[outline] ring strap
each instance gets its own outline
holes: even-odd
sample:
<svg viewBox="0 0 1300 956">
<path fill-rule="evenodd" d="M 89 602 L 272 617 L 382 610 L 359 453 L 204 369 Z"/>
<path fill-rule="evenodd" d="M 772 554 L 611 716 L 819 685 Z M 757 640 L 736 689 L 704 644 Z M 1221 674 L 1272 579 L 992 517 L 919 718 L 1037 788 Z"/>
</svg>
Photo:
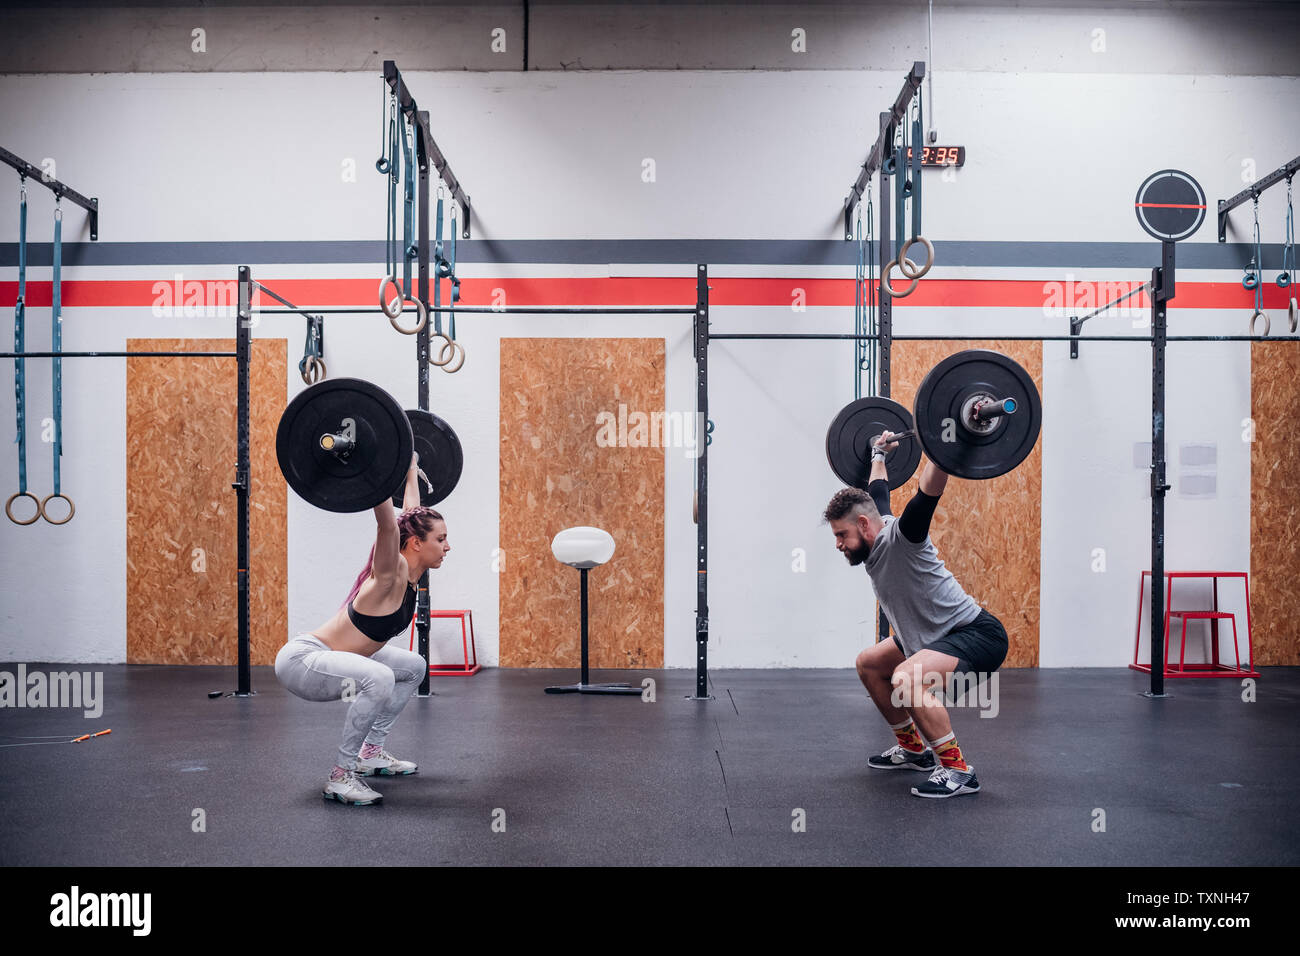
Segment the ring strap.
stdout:
<svg viewBox="0 0 1300 956">
<path fill-rule="evenodd" d="M 449 273 L 452 285 L 450 302 L 453 307 L 460 300 L 460 279 L 455 275 L 458 225 L 456 219 L 456 205 L 453 201 L 451 208 L 451 221 L 452 227 L 449 232 Z M 450 336 L 454 341 L 456 337 L 455 322 L 455 313 L 454 308 L 449 314 L 449 330 Z"/>
<path fill-rule="evenodd" d="M 21 191 L 18 263 L 18 297 L 15 305 L 14 334 L 14 351 L 20 353 L 25 352 L 25 318 L 27 203 L 25 188 Z M 27 494 L 25 416 L 25 358 L 15 358 L 15 369 L 16 443 L 18 443 L 19 495 Z"/>
<path fill-rule="evenodd" d="M 433 261 L 434 265 L 432 282 L 433 284 L 434 332 L 442 335 L 441 296 L 441 270 L 439 266 L 442 260 L 444 202 L 441 191 L 437 197 L 435 215 L 435 236 Z"/>
<path fill-rule="evenodd" d="M 410 139 L 407 134 L 406 119 L 402 116 L 400 124 L 403 158 L 403 174 L 405 178 L 403 228 L 404 232 L 403 255 L 403 293 L 409 297 L 412 287 L 412 264 L 416 254 L 414 221 L 415 217 L 415 184 L 414 161 Z"/>
<path fill-rule="evenodd" d="M 1294 236 L 1294 222 L 1292 198 L 1292 180 L 1288 176 L 1287 183 L 1287 207 L 1285 221 L 1285 230 L 1282 259 L 1282 273 L 1288 277 L 1288 284 L 1297 281 Z"/>
<path fill-rule="evenodd" d="M 62 242 L 61 237 L 61 211 L 56 207 L 53 250 L 52 321 L 52 351 L 58 353 L 62 351 L 61 276 Z M 61 358 L 56 356 L 53 360 L 53 407 L 54 429 L 53 474 L 53 496 L 61 496 L 60 470 L 62 451 L 62 423 L 61 419 L 62 375 Z"/>
<path fill-rule="evenodd" d="M 914 240 L 922 234 L 922 165 L 924 145 L 922 131 L 922 121 L 920 113 L 920 103 L 918 98 L 918 112 L 912 124 L 912 162 L 913 184 L 911 198 L 911 236 Z"/>
<path fill-rule="evenodd" d="M 906 184 L 905 167 L 906 153 L 901 145 L 895 148 L 895 180 L 894 184 L 895 200 L 895 249 L 900 250 L 905 240 L 905 232 L 906 210 L 904 189 Z"/>
<path fill-rule="evenodd" d="M 303 356 L 298 365 L 300 373 L 307 385 L 313 384 L 324 377 L 323 346 L 323 316 L 310 316 L 306 317 L 306 336 Z"/>
</svg>

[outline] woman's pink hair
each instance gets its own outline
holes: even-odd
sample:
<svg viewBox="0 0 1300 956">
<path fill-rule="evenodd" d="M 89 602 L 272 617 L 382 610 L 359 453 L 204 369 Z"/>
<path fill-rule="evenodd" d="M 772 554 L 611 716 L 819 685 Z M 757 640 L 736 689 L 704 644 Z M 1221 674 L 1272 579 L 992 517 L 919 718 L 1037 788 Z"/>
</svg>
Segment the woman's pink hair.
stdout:
<svg viewBox="0 0 1300 956">
<path fill-rule="evenodd" d="M 414 536 L 422 540 L 434 529 L 435 522 L 444 521 L 443 516 L 435 509 L 424 507 L 416 507 L 400 514 L 397 519 L 399 530 L 399 551 L 403 548 L 409 539 Z M 369 557 L 340 609 L 346 608 L 358 594 L 362 586 L 372 573 L 375 547 L 373 544 Z"/>
</svg>

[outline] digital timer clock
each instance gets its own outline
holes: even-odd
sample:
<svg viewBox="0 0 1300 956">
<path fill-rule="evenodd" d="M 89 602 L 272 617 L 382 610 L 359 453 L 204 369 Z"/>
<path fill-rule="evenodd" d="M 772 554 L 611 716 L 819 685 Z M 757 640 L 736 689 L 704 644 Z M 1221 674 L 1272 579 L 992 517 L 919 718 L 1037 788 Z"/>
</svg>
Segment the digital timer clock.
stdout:
<svg viewBox="0 0 1300 956">
<path fill-rule="evenodd" d="M 960 167 L 964 166 L 967 149 L 963 146 L 925 146 L 922 150 L 922 167 L 937 167 L 949 166 Z M 908 147 L 908 160 L 912 159 L 912 149 Z"/>
</svg>

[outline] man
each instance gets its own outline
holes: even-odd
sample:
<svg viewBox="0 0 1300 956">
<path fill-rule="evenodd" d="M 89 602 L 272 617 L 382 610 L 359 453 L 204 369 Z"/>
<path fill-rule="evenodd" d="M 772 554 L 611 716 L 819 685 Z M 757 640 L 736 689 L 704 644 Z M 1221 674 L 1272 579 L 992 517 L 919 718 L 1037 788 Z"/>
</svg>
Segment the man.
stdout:
<svg viewBox="0 0 1300 956">
<path fill-rule="evenodd" d="M 897 520 L 890 511 L 885 454 L 898 443 L 891 441 L 893 433 L 886 431 L 876 442 L 867 490 L 846 487 L 833 496 L 823 516 L 835 534 L 837 548 L 852 565 L 864 564 L 894 637 L 863 650 L 855 661 L 859 677 L 898 740 L 896 745 L 867 761 L 872 768 L 931 772 L 928 781 L 911 789 L 915 796 L 941 798 L 980 792 L 974 768 L 964 758 L 941 700 L 929 691 L 948 688 L 953 673 L 987 676 L 1001 666 L 1009 645 L 1003 625 L 963 590 L 941 560 L 927 532 L 948 477 L 928 460 L 921 474 L 918 491 Z"/>
</svg>

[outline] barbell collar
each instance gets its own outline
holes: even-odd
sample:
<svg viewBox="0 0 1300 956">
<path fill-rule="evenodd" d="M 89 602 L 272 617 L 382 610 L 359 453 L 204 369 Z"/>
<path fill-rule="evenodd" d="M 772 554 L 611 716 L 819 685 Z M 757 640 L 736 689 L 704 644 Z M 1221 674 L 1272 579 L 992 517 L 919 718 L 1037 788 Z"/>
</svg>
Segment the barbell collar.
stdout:
<svg viewBox="0 0 1300 956">
<path fill-rule="evenodd" d="M 319 440 L 321 449 L 332 452 L 339 457 L 347 456 L 355 447 L 355 441 L 340 433 L 327 433 L 322 435 Z"/>
<path fill-rule="evenodd" d="M 1014 414 L 1018 406 L 1015 399 L 1009 397 L 997 402 L 991 401 L 980 402 L 975 405 L 973 412 L 975 419 L 986 422 L 1006 414 Z"/>
</svg>

